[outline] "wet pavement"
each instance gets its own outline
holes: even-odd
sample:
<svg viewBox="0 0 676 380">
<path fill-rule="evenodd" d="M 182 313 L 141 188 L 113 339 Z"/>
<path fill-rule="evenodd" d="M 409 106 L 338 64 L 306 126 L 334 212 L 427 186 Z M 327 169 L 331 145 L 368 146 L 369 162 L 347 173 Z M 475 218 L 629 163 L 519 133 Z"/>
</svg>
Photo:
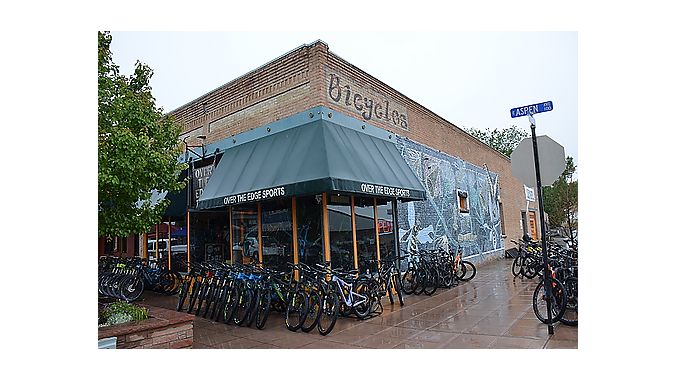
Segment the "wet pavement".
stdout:
<svg viewBox="0 0 676 380">
<path fill-rule="evenodd" d="M 398 303 L 391 305 L 387 296 L 382 299 L 384 312 L 369 319 L 339 318 L 332 332 L 326 336 L 321 336 L 316 329 L 308 333 L 290 331 L 286 329 L 282 314 L 272 312 L 263 330 L 226 324 L 199 317 L 194 317 L 193 348 L 241 349 L 252 348 L 296 348 L 311 349 L 318 348 L 341 349 L 386 348 L 459 348 L 463 349 L 574 348 L 578 348 L 578 328 L 554 323 L 554 335 L 548 335 L 547 325 L 540 322 L 534 314 L 532 308 L 532 295 L 538 280 L 514 278 L 511 272 L 511 259 L 500 258 L 477 267 L 476 278 L 449 289 L 438 289 L 432 296 L 418 295 L 405 296 L 403 308 Z M 144 292 L 143 303 L 174 309 L 176 304 L 176 296 L 164 296 L 151 292 Z"/>
</svg>

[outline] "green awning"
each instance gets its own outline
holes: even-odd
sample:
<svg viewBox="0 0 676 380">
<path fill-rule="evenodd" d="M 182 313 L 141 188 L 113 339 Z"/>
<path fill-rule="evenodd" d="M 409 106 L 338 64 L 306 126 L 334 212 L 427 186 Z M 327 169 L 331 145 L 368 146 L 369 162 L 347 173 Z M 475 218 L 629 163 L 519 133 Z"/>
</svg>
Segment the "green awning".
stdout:
<svg viewBox="0 0 676 380">
<path fill-rule="evenodd" d="M 198 201 L 197 209 L 208 209 L 243 203 L 263 201 L 277 198 L 331 192 L 353 193 L 371 196 L 395 198 L 403 200 L 421 200 L 425 198 L 424 188 L 392 142 L 322 119 L 269 135 L 225 150 L 218 166 L 214 171 Z"/>
<path fill-rule="evenodd" d="M 149 204 L 153 207 L 161 200 L 168 199 L 169 203 L 163 215 L 165 217 L 181 217 L 185 215 L 187 211 L 188 186 L 184 186 L 182 190 L 175 192 L 168 193 L 167 191 L 152 190 L 150 195 Z M 179 181 L 184 180 L 187 176 L 187 170 L 183 170 L 179 176 Z M 142 207 L 142 201 L 138 201 L 135 206 Z"/>
</svg>

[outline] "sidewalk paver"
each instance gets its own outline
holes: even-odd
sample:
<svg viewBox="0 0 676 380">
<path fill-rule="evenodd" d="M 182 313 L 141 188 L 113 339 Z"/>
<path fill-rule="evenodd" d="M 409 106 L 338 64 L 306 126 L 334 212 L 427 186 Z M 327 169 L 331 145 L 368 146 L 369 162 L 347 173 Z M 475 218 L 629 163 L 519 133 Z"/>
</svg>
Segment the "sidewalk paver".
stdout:
<svg viewBox="0 0 676 380">
<path fill-rule="evenodd" d="M 275 348 L 334 349 L 386 348 L 423 349 L 453 348 L 496 349 L 524 348 L 529 349 L 576 349 L 578 345 L 578 328 L 555 323 L 555 333 L 549 336 L 546 325 L 537 319 L 532 310 L 532 293 L 537 283 L 535 279 L 531 280 L 513 277 L 511 273 L 511 260 L 501 258 L 477 267 L 476 278 L 449 289 L 438 289 L 432 296 L 418 295 L 405 296 L 405 306 L 401 307 L 396 300 L 393 306 L 385 296 L 382 313 L 366 320 L 359 320 L 353 317 L 339 318 L 333 331 L 328 336 L 322 336 L 316 329 L 309 333 L 292 332 L 285 328 L 283 317 L 280 313 L 272 313 L 263 331 L 252 327 L 228 325 L 200 317 L 194 317 L 193 348 L 242 349 L 248 348 L 269 349 Z M 176 304 L 176 296 L 167 296 L 145 291 L 142 302 L 155 306 L 173 309 Z"/>
</svg>

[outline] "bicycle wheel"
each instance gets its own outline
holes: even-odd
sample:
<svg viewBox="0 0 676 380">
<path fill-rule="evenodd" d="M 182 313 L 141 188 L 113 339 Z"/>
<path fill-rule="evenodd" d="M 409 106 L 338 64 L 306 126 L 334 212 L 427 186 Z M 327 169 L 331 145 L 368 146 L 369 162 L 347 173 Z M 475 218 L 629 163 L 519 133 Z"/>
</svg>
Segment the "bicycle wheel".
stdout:
<svg viewBox="0 0 676 380">
<path fill-rule="evenodd" d="M 210 306 L 211 306 L 214 295 L 215 289 L 216 291 L 216 286 L 215 281 L 212 281 L 212 282 L 208 284 L 205 291 L 204 298 L 205 303 L 204 310 L 202 313 L 202 317 L 205 318 L 208 313 Z"/>
<path fill-rule="evenodd" d="M 529 279 L 532 279 L 537 275 L 538 271 L 537 267 L 539 266 L 537 261 L 534 258 L 528 257 L 524 260 L 523 269 L 523 276 Z"/>
<path fill-rule="evenodd" d="M 132 302 L 138 299 L 143 292 L 145 288 L 144 283 L 139 277 L 135 276 L 130 276 L 120 284 L 120 290 L 122 299 L 128 302 Z"/>
<path fill-rule="evenodd" d="M 322 300 L 320 295 L 316 290 L 312 290 L 308 296 L 308 313 L 306 318 L 301 328 L 302 331 L 307 333 L 314 329 L 317 325 L 321 312 L 321 302 Z"/>
<path fill-rule="evenodd" d="M 206 294 L 208 291 L 210 284 L 211 283 L 203 282 L 199 288 L 199 292 L 196 298 L 198 298 L 197 299 L 196 303 L 197 307 L 195 311 L 195 316 L 199 316 Z"/>
<path fill-rule="evenodd" d="M 516 256 L 513 261 L 511 269 L 514 277 L 517 277 L 522 274 L 523 268 L 523 258 L 520 256 Z"/>
<path fill-rule="evenodd" d="M 416 273 L 417 272 L 415 268 L 408 268 L 404 274 L 402 278 L 402 290 L 405 294 L 409 295 L 413 293 L 415 286 L 417 276 Z"/>
<path fill-rule="evenodd" d="M 296 291 L 290 295 L 285 314 L 285 326 L 291 331 L 297 331 L 301 327 L 304 322 L 308 312 L 308 298 L 306 294 L 302 292 Z"/>
<path fill-rule="evenodd" d="M 422 268 L 421 270 L 420 268 L 416 271 L 416 275 L 413 289 L 413 293 L 414 295 L 418 295 L 422 294 L 425 288 L 427 281 L 428 276 L 428 272 L 426 268 Z"/>
<path fill-rule="evenodd" d="M 453 282 L 454 278 L 452 268 L 449 263 L 443 267 L 443 268 L 440 272 L 440 279 L 441 285 L 445 287 L 445 288 L 449 288 L 453 286 L 454 280 Z"/>
<path fill-rule="evenodd" d="M 187 313 L 191 314 L 193 310 L 198 297 L 198 294 L 202 286 L 202 284 L 199 280 L 195 280 L 193 283 L 192 288 L 192 292 L 190 293 L 188 309 L 187 308 Z"/>
<path fill-rule="evenodd" d="M 384 280 L 384 285 L 386 288 L 386 292 L 390 301 L 390 304 L 394 304 L 394 298 L 392 280 L 393 282 L 393 276 L 389 276 L 388 278 Z"/>
<path fill-rule="evenodd" d="M 460 262 L 464 265 L 465 269 L 465 273 L 461 279 L 463 281 L 468 281 L 474 278 L 476 274 L 476 268 L 474 264 L 468 261 L 464 261 Z"/>
<path fill-rule="evenodd" d="M 373 300 L 371 294 L 371 289 L 369 281 L 362 281 L 355 284 L 355 288 L 354 292 L 361 297 L 355 297 L 355 304 L 353 309 L 356 315 L 361 319 L 365 319 L 369 315 L 372 310 L 373 304 L 372 305 Z"/>
<path fill-rule="evenodd" d="M 179 290 L 182 283 L 182 277 L 180 273 L 176 271 L 170 271 L 169 273 L 168 271 L 169 277 L 170 277 L 172 282 L 169 288 L 166 292 L 167 294 L 172 295 L 176 294 Z"/>
<path fill-rule="evenodd" d="M 322 307 L 317 326 L 318 331 L 324 336 L 330 333 L 334 327 L 337 320 L 340 301 L 338 295 L 333 290 L 329 290 L 329 292 L 325 294 L 322 300 Z"/>
<path fill-rule="evenodd" d="M 424 294 L 430 296 L 435 293 L 437 289 L 439 281 L 439 276 L 438 272 L 435 267 L 430 267 L 427 271 L 426 281 L 423 290 Z"/>
<path fill-rule="evenodd" d="M 549 319 L 547 317 L 547 299 L 551 299 L 551 312 L 552 318 L 551 323 L 554 323 L 560 320 L 566 309 L 567 297 L 564 285 L 558 280 L 551 277 L 552 297 L 547 297 L 547 294 L 544 279 L 537 285 L 533 295 L 533 309 L 536 316 L 542 323 L 549 323 Z"/>
<path fill-rule="evenodd" d="M 263 329 L 270 313 L 271 303 L 271 295 L 269 290 L 265 290 L 261 296 L 259 305 L 256 314 L 256 329 Z"/>
<path fill-rule="evenodd" d="M 253 294 L 252 303 L 249 312 L 249 316 L 248 314 L 246 324 L 249 328 L 250 327 L 255 323 L 257 311 L 259 306 L 260 300 L 262 294 L 260 289 L 255 289 L 257 290 L 253 290 Z"/>
<path fill-rule="evenodd" d="M 234 316 L 240 296 L 240 291 L 238 287 L 232 285 L 227 291 L 224 298 L 223 315 L 223 322 L 227 324 L 231 322 Z"/>
<path fill-rule="evenodd" d="M 216 286 L 213 297 L 213 306 L 211 314 L 209 319 L 216 321 L 219 316 L 220 318 L 220 313 L 222 309 L 223 293 L 225 289 L 224 285 L 225 284 L 221 283 Z"/>
<path fill-rule="evenodd" d="M 236 325 L 241 326 L 247 321 L 247 317 L 250 311 L 253 301 L 254 295 L 252 289 L 242 289 L 232 320 Z"/>
<path fill-rule="evenodd" d="M 396 292 L 400 305 L 400 306 L 404 306 L 403 296 L 401 280 L 399 274 L 395 274 L 397 275 L 392 276 L 392 280 L 394 288 L 395 293 Z"/>
<path fill-rule="evenodd" d="M 181 311 L 185 302 L 190 284 L 188 280 L 181 285 L 179 292 L 177 305 L 176 307 L 176 311 Z"/>
<path fill-rule="evenodd" d="M 564 280 L 564 286 L 566 290 L 567 296 L 567 302 L 565 311 L 562 316 L 560 320 L 561 323 L 570 326 L 578 326 L 578 301 L 577 297 L 578 287 L 578 279 L 575 277 L 571 277 Z"/>
</svg>

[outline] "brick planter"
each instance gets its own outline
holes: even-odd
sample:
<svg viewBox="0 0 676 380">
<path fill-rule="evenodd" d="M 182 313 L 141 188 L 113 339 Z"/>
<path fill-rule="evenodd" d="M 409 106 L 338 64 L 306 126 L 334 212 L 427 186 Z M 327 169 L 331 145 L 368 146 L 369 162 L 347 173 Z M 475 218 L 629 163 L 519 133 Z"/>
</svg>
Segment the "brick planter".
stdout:
<svg viewBox="0 0 676 380">
<path fill-rule="evenodd" d="M 117 337 L 117 343 L 116 348 L 120 349 L 127 348 L 192 348 L 193 340 L 193 315 L 173 311 L 143 304 L 138 306 L 147 307 L 149 317 L 147 320 L 130 322 L 118 325 L 100 328 L 98 330 L 98 339 L 113 337 Z"/>
</svg>

